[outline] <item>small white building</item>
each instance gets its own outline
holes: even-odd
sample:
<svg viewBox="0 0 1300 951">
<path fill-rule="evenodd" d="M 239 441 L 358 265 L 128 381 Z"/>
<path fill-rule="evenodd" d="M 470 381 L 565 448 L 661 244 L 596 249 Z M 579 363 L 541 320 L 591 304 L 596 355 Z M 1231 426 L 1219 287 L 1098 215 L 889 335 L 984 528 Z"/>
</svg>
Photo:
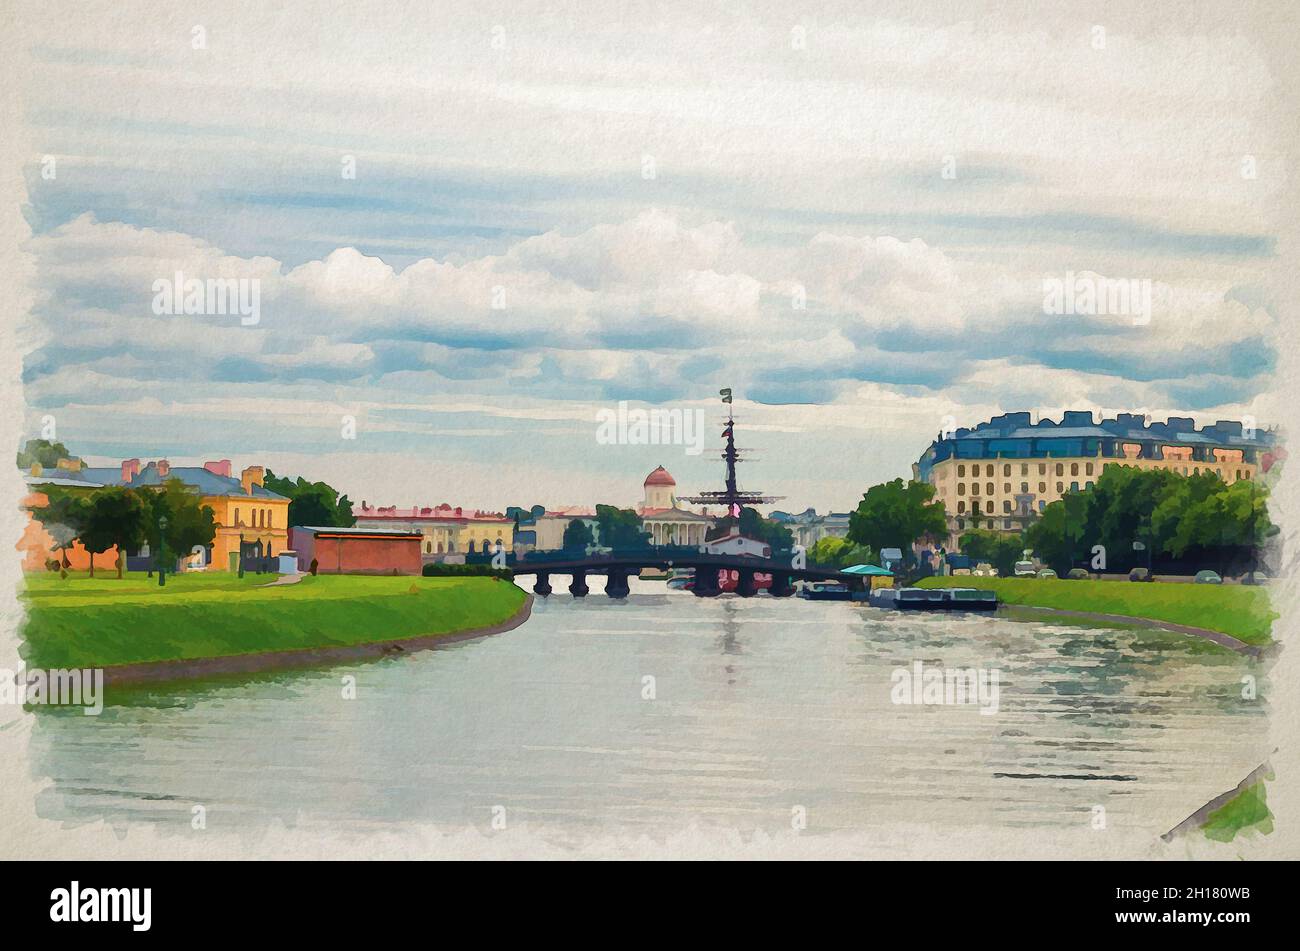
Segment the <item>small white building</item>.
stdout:
<svg viewBox="0 0 1300 951">
<path fill-rule="evenodd" d="M 718 555 L 727 555 L 771 559 L 771 547 L 763 542 L 734 532 L 706 543 L 705 548 L 708 553 Z"/>
</svg>

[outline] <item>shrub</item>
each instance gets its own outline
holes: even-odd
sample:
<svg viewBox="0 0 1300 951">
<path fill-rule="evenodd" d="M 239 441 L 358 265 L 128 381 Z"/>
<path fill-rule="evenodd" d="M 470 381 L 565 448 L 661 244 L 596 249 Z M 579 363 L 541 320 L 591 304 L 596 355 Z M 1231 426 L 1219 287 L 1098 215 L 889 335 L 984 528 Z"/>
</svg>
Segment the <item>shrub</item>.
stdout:
<svg viewBox="0 0 1300 951">
<path fill-rule="evenodd" d="M 513 572 L 508 569 L 495 569 L 489 564 L 463 564 L 431 563 L 423 566 L 422 575 L 428 577 L 461 576 L 490 576 L 502 579 L 513 579 Z"/>
</svg>

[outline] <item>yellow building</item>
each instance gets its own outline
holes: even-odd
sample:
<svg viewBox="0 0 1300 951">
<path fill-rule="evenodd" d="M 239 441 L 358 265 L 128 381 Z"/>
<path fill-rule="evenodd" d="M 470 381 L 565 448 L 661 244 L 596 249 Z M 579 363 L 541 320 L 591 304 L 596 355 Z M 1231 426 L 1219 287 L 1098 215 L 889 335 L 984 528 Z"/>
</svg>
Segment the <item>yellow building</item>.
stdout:
<svg viewBox="0 0 1300 951">
<path fill-rule="evenodd" d="M 1145 469 L 1170 469 L 1186 475 L 1213 472 L 1229 483 L 1242 479 L 1254 479 L 1271 460 L 1274 436 L 1245 428 L 1241 422 L 1221 421 L 1198 430 L 1191 419 L 1174 417 L 1163 423 L 1147 423 L 1144 416 L 1125 413 L 1095 424 L 1091 412 L 1068 411 L 1060 424 L 1048 419 L 1032 425 L 1028 413 L 1005 414 L 971 429 L 960 429 L 933 442 L 914 468 L 914 478 L 935 486 L 936 500 L 944 503 L 948 518 L 947 549 L 954 550 L 961 532 L 975 528 L 1020 532 L 1049 504 L 1070 492 L 1090 488 L 1107 466 L 1127 465 Z"/>
<path fill-rule="evenodd" d="M 210 461 L 199 467 L 173 467 L 165 458 L 142 466 L 138 458 L 122 461 L 119 467 L 92 467 L 80 469 L 80 474 L 91 485 L 120 485 L 134 488 L 159 486 L 176 477 L 199 494 L 202 504 L 212 508 L 217 528 L 213 542 L 205 551 L 185 554 L 185 564 L 190 567 L 206 566 L 211 570 L 237 570 L 241 541 L 245 557 L 270 557 L 288 548 L 288 508 L 290 500 L 263 487 L 265 472 L 263 466 L 249 466 L 242 470 L 239 478 L 233 477 L 230 460 Z"/>
<path fill-rule="evenodd" d="M 422 553 L 426 561 L 439 561 L 450 555 L 478 554 L 495 551 L 497 544 L 507 553 L 512 553 L 514 544 L 514 521 L 499 513 L 473 512 L 444 503 L 434 507 L 399 508 L 395 506 L 372 507 L 364 502 L 355 513 L 357 527 L 395 527 L 421 532 L 422 538 Z"/>
</svg>

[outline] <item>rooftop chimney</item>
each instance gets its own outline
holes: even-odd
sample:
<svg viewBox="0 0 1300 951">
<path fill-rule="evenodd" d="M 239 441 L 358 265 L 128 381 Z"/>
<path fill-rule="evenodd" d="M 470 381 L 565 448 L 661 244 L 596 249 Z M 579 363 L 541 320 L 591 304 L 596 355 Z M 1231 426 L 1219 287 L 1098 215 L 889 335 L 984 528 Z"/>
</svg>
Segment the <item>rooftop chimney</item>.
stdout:
<svg viewBox="0 0 1300 951">
<path fill-rule="evenodd" d="M 225 477 L 231 477 L 232 473 L 232 465 L 230 459 L 225 459 L 218 461 L 208 461 L 203 464 L 204 469 L 215 475 Z"/>
<path fill-rule="evenodd" d="M 124 460 L 121 464 L 121 480 L 126 483 L 130 483 L 140 471 L 140 461 L 137 457 L 132 459 Z"/>
<path fill-rule="evenodd" d="M 245 495 L 253 495 L 252 490 L 254 486 L 262 487 L 264 478 L 264 468 L 260 466 L 250 466 L 241 471 L 241 484 Z"/>
</svg>

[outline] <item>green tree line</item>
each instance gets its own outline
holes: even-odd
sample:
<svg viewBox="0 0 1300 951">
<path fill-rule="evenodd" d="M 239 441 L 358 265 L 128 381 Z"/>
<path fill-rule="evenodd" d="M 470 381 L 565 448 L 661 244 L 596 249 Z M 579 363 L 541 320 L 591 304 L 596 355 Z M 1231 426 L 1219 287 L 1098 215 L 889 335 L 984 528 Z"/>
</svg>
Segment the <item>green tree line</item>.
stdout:
<svg viewBox="0 0 1300 951">
<path fill-rule="evenodd" d="M 41 487 L 48 504 L 28 508 L 32 517 L 39 521 L 54 540 L 56 549 L 62 553 L 60 568 L 66 572 L 68 548 L 78 541 L 89 555 L 89 574 L 94 577 L 96 556 L 116 547 L 119 555 L 116 565 L 118 578 L 122 577 L 126 552 L 136 550 L 147 543 L 156 556 L 163 547 L 174 556 L 187 555 L 194 547 L 211 545 L 216 533 L 215 514 L 210 506 L 202 505 L 199 494 L 177 478 L 168 480 L 158 487 L 138 487 L 108 486 L 91 490 L 54 486 Z"/>
<path fill-rule="evenodd" d="M 1170 470 L 1143 470 L 1135 467 L 1112 465 L 1105 469 L 1092 487 L 1072 493 L 1048 505 L 1024 535 L 1025 546 L 1058 572 L 1074 567 L 1092 568 L 1096 545 L 1104 549 L 1105 571 L 1122 571 L 1156 562 L 1188 572 L 1210 567 L 1222 573 L 1256 570 L 1259 551 L 1278 531 L 1267 512 L 1267 488 L 1253 480 L 1238 480 L 1228 485 L 1214 472 L 1186 475 Z"/>
</svg>

